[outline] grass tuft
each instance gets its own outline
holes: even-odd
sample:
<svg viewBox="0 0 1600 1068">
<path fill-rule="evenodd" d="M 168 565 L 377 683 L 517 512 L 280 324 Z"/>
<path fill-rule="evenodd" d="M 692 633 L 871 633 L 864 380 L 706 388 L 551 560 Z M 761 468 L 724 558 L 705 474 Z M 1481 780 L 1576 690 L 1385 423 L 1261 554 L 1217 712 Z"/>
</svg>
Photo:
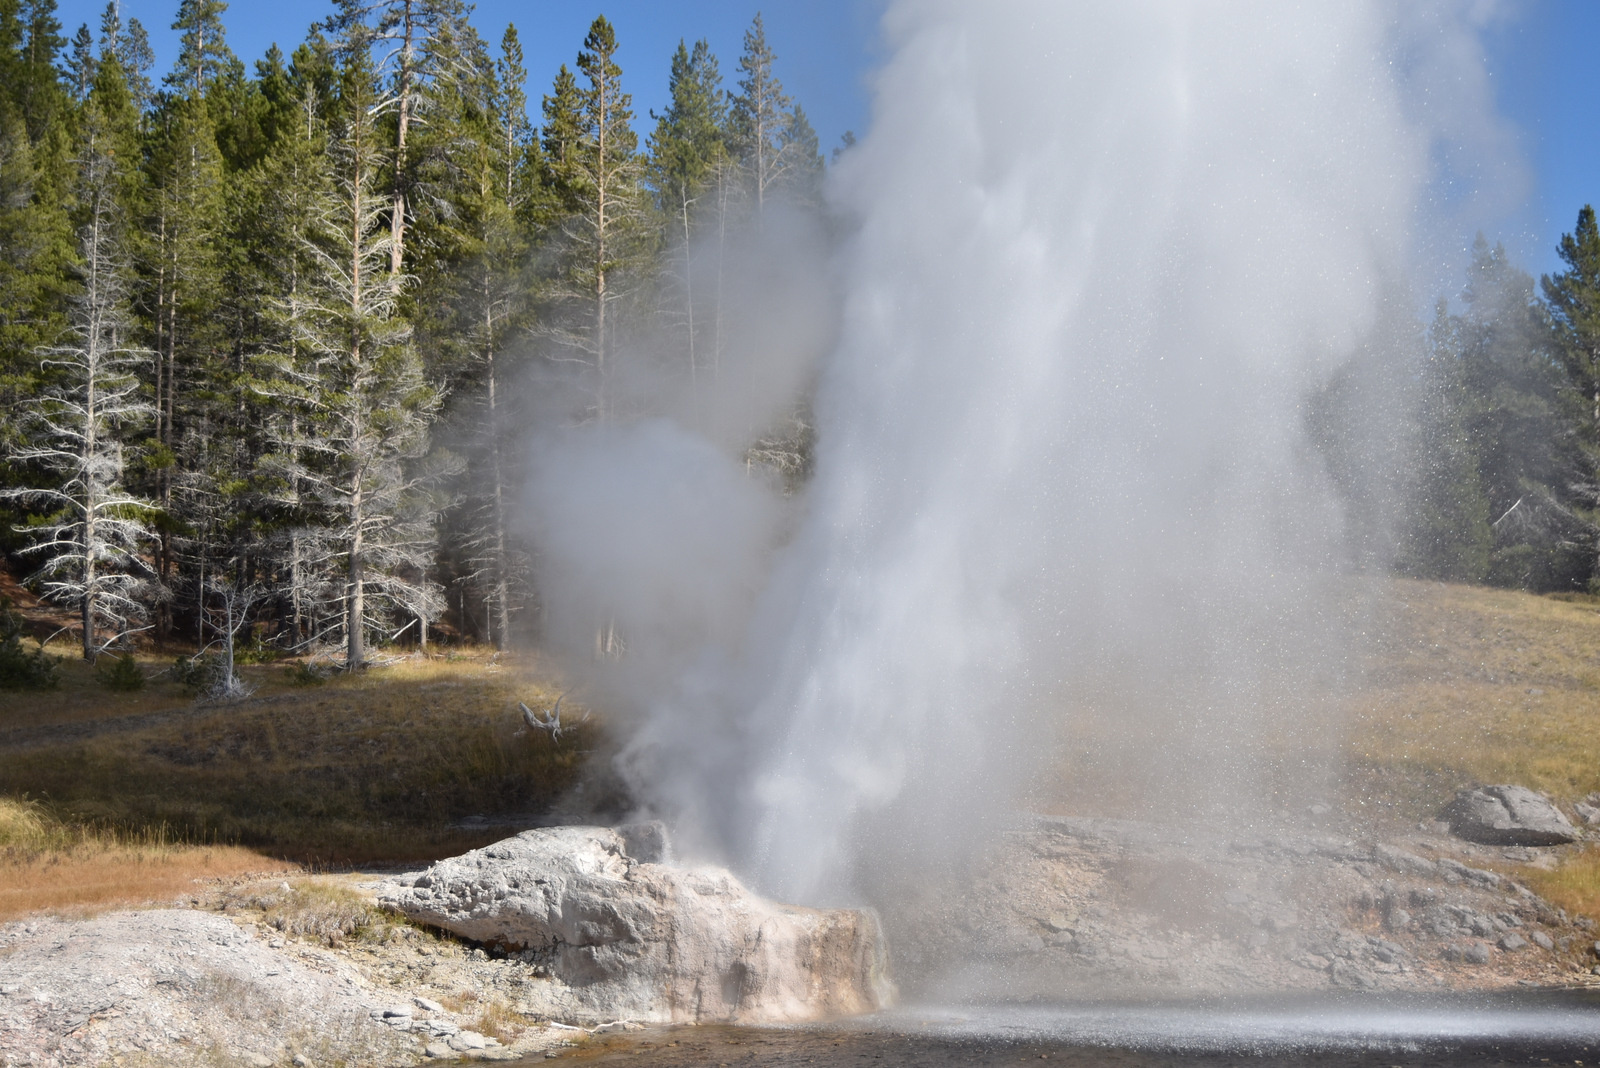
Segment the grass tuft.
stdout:
<svg viewBox="0 0 1600 1068">
<path fill-rule="evenodd" d="M 313 940 L 331 946 L 341 946 L 345 940 L 387 925 L 389 916 L 338 881 L 324 877 L 296 879 L 268 887 L 244 887 L 224 894 L 222 905 L 225 910 L 241 908 L 261 911 L 263 922 L 290 937 Z"/>
</svg>

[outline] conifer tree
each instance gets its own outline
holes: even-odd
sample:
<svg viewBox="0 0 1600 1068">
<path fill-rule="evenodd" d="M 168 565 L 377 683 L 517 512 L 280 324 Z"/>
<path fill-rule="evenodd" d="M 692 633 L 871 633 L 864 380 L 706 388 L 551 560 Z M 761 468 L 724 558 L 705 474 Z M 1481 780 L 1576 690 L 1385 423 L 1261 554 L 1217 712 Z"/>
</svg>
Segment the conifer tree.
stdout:
<svg viewBox="0 0 1600 1068">
<path fill-rule="evenodd" d="M 130 18 L 125 27 L 121 21 L 118 0 L 109 0 L 102 16 L 99 46 L 102 56 L 115 56 L 122 68 L 135 112 L 142 113 L 149 104 L 153 90 L 148 74 L 154 63 L 154 55 L 145 29 L 137 18 Z"/>
<path fill-rule="evenodd" d="M 672 61 L 669 85 L 670 102 L 651 137 L 649 173 L 661 213 L 672 222 L 669 244 L 673 269 L 667 273 L 676 290 L 692 393 L 698 398 L 702 356 L 696 312 L 696 248 L 702 221 L 708 214 L 717 220 L 720 232 L 724 205 L 713 194 L 709 206 L 702 207 L 702 198 L 715 193 L 714 183 L 724 175 L 729 161 L 725 141 L 726 109 L 717 62 L 703 38 L 689 51 L 681 40 Z M 709 368 L 714 372 L 716 364 L 714 357 Z"/>
<path fill-rule="evenodd" d="M 465 21 L 465 7 L 459 0 L 338 0 L 339 13 L 327 22 L 333 32 L 346 35 L 359 33 L 363 40 L 380 51 L 379 72 L 388 77 L 390 84 L 374 105 L 394 118 L 389 217 L 391 272 L 399 276 L 406 267 L 407 228 L 410 224 L 416 161 L 411 148 L 411 129 L 426 109 L 429 82 L 447 71 L 449 51 L 435 48 L 441 39 L 460 38 Z"/>
<path fill-rule="evenodd" d="M 385 224 L 390 201 L 381 188 L 389 155 L 375 120 L 377 89 L 366 48 L 345 46 L 338 127 L 330 147 L 334 189 L 328 205 L 332 225 L 323 242 L 309 244 L 316 268 L 307 282 L 307 307 L 296 327 L 295 344 L 316 367 L 317 378 L 310 402 L 315 420 L 302 441 L 308 457 L 300 476 L 319 513 L 320 555 L 338 569 L 347 668 L 358 669 L 367 663 L 367 629 L 387 618 L 384 608 L 424 621 L 436 618 L 442 604 L 437 588 L 428 578 L 436 503 L 426 490 L 440 472 L 417 467 L 428 448 L 428 428 L 438 408 L 439 395 L 424 379 L 409 324 L 396 316 L 401 278 L 389 270 L 392 235 Z"/>
<path fill-rule="evenodd" d="M 1567 270 L 1542 278 L 1541 287 L 1549 312 L 1555 348 L 1564 379 L 1565 394 L 1579 454 L 1573 475 L 1573 494 L 1596 542 L 1592 555 L 1590 586 L 1600 589 L 1600 229 L 1593 207 L 1586 204 L 1580 211 L 1573 233 L 1563 235 L 1557 251 Z"/>
<path fill-rule="evenodd" d="M 0 496 L 46 508 L 44 523 L 29 530 L 34 540 L 28 552 L 44 557 L 37 578 L 50 598 L 78 609 L 82 631 L 82 656 L 91 663 L 106 644 L 121 636 L 143 615 L 149 576 L 140 558 L 148 535 L 148 503 L 126 491 L 124 454 L 132 435 L 152 408 L 141 396 L 138 370 L 150 354 L 130 344 L 131 323 L 126 304 L 128 261 L 121 248 L 124 221 L 119 203 L 118 160 L 111 150 L 113 137 L 102 110 L 92 98 L 85 114 L 80 160 L 79 291 L 71 298 L 70 331 L 64 343 L 40 349 L 51 382 L 26 407 L 30 443 L 15 449 L 14 459 L 22 465 L 35 465 L 53 476 L 46 486 L 0 488 Z M 102 641 L 102 627 L 115 632 Z"/>
<path fill-rule="evenodd" d="M 179 476 L 200 467 L 203 454 L 220 443 L 210 436 L 215 429 L 210 410 L 218 400 L 226 370 L 216 360 L 224 338 L 215 312 L 220 291 L 222 240 L 224 231 L 223 170 L 204 96 L 165 94 L 151 122 L 151 142 L 148 154 L 150 197 L 145 238 L 145 299 L 151 319 L 156 361 L 154 388 L 156 407 L 153 447 L 148 458 L 155 496 L 164 514 L 156 566 L 162 586 L 172 588 L 179 563 L 179 535 L 184 521 L 181 492 L 189 482 Z M 173 625 L 168 605 L 161 606 L 157 631 L 164 637 Z M 197 562 L 192 591 L 199 596 L 202 565 Z"/>
<path fill-rule="evenodd" d="M 174 69 L 165 79 L 165 83 L 192 100 L 202 97 L 209 83 L 238 61 L 226 43 L 222 16 L 229 6 L 224 0 L 181 0 L 172 29 L 182 31 L 179 56 Z"/>
<path fill-rule="evenodd" d="M 641 197 L 642 168 L 632 127 L 631 95 L 622 89 L 615 30 L 602 15 L 592 22 L 576 64 L 584 84 L 574 86 L 576 99 L 559 74 L 554 94 L 546 99 L 547 131 L 546 156 L 568 214 L 560 229 L 566 245 L 562 276 L 553 296 L 563 308 L 553 330 L 562 353 L 556 358 L 585 365 L 590 372 L 592 395 L 591 415 L 603 423 L 613 417 L 612 363 L 616 357 L 619 303 L 626 292 L 621 279 L 638 256 L 645 206 Z"/>
</svg>

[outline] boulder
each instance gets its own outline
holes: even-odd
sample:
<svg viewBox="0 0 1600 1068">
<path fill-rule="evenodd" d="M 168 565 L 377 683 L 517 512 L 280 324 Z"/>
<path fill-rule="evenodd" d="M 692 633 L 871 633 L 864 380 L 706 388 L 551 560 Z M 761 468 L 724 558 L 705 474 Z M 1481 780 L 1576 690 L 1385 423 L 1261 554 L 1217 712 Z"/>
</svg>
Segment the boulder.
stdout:
<svg viewBox="0 0 1600 1068">
<path fill-rule="evenodd" d="M 876 1011 L 892 1001 L 884 937 L 872 911 L 804 908 L 767 901 L 750 892 L 726 869 L 673 866 L 666 833 L 658 822 L 613 828 L 576 826 L 536 829 L 434 865 L 424 872 L 386 885 L 378 899 L 413 919 L 517 956 L 551 982 L 542 992 L 549 1014 L 582 1020 L 627 1018 L 658 1023 L 734 1022 L 743 1024 L 793 1022 Z"/>
<path fill-rule="evenodd" d="M 1461 838 L 1482 844 L 1524 846 L 1549 846 L 1569 843 L 1580 839 L 1580 834 L 1560 811 L 1545 797 L 1526 788 L 1512 785 L 1493 785 L 1462 791 L 1443 811 L 1452 833 Z"/>
</svg>

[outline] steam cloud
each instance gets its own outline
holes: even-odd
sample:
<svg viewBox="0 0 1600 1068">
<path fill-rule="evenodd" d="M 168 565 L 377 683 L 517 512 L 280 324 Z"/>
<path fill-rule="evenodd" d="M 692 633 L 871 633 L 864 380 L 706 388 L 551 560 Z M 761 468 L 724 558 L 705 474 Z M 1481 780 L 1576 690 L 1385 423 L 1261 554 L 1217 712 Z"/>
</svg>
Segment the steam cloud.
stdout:
<svg viewBox="0 0 1600 1068">
<path fill-rule="evenodd" d="M 747 297 L 748 327 L 775 316 L 809 324 L 815 336 L 768 364 L 746 400 L 771 413 L 775 395 L 816 374 L 816 476 L 793 502 L 745 472 L 718 420 L 671 419 L 541 438 L 532 490 L 550 635 L 581 663 L 604 616 L 627 634 L 628 652 L 593 681 L 632 720 L 621 764 L 642 800 L 676 822 L 688 849 L 719 856 L 777 896 L 820 903 L 874 897 L 895 877 L 953 859 L 1019 805 L 1047 802 L 1029 791 L 1074 751 L 1136 811 L 1230 805 L 1268 793 L 1263 738 L 1321 729 L 1309 683 L 1344 673 L 1353 642 L 1337 611 L 1346 522 L 1306 428 L 1307 401 L 1377 326 L 1384 300 L 1411 275 L 1438 140 L 1474 127 L 1470 101 L 1441 120 L 1417 103 L 1477 60 L 1473 28 L 1453 13 L 1356 2 L 1319 5 L 901 1 L 885 17 L 892 57 L 878 76 L 872 130 L 831 175 L 832 206 L 855 227 L 832 273 L 835 311 L 814 286 L 795 296 L 796 263 L 822 276 L 814 242 L 800 242 L 785 284 Z M 747 330 L 749 355 L 789 331 Z"/>
</svg>

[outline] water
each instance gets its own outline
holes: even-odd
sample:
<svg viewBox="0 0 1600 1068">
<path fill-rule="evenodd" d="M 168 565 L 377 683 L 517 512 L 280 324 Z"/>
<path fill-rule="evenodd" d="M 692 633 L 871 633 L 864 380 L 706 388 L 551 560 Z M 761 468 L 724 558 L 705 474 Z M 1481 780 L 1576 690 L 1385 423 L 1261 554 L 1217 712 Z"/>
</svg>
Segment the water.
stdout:
<svg viewBox="0 0 1600 1068">
<path fill-rule="evenodd" d="M 1239 1065 L 1301 1065 L 1319 1068 L 1381 1068 L 1387 1066 L 1593 1065 L 1600 1062 L 1600 997 L 1588 990 L 1518 994 L 1397 998 L 1360 996 L 1177 1003 L 910 1009 L 826 1026 L 754 1029 L 715 1027 L 658 1029 L 604 1039 L 563 1058 L 587 1064 L 648 1064 L 671 1068 L 718 1065 L 843 1067 L 874 1063 L 923 1067 L 1011 1065 L 1047 1060 L 1068 1065 L 1182 1068 Z"/>
</svg>

